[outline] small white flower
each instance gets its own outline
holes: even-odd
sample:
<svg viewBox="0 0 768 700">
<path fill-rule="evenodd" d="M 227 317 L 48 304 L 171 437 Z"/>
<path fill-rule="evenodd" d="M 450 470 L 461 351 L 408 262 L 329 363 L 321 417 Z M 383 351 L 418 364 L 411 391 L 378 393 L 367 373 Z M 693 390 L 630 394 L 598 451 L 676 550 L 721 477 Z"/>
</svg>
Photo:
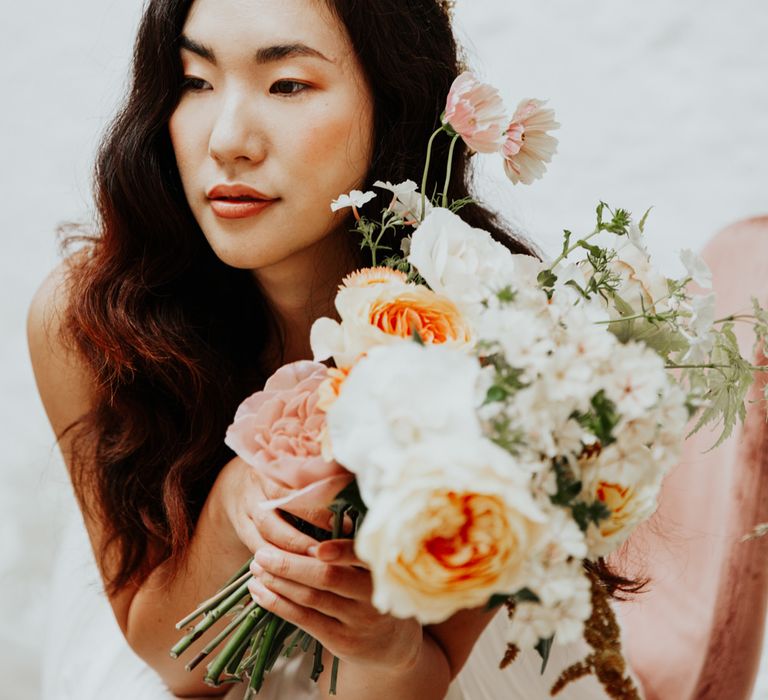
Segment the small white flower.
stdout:
<svg viewBox="0 0 768 700">
<path fill-rule="evenodd" d="M 669 381 L 662 358 L 641 342 L 630 342 L 623 345 L 617 345 L 605 374 L 600 381 L 604 387 L 607 397 L 613 401 L 618 411 L 628 419 L 639 417 L 656 404 L 661 393 Z"/>
<path fill-rule="evenodd" d="M 387 190 L 393 193 L 393 197 L 390 207 L 396 214 L 404 219 L 418 223 L 432 211 L 433 207 L 428 198 L 424 198 L 422 203 L 422 196 L 418 191 L 418 187 L 416 183 L 411 180 L 407 180 L 401 183 L 393 185 L 389 182 L 379 181 L 374 182 L 374 186 Z M 424 208 L 424 216 L 422 216 L 422 208 Z"/>
<path fill-rule="evenodd" d="M 566 644 L 574 641 L 582 635 L 584 623 L 591 615 L 591 604 L 590 585 L 578 560 L 570 563 L 543 570 L 545 589 L 534 585 L 532 589 L 540 598 L 542 602 L 524 602 L 517 605 L 506 634 L 508 641 L 517 645 L 521 650 L 532 649 L 539 640 L 548 638 L 554 635 L 555 644 Z"/>
<path fill-rule="evenodd" d="M 708 266 L 701 257 L 689 249 L 682 249 L 680 252 L 680 259 L 693 281 L 701 287 L 707 289 L 712 288 L 712 275 Z"/>
<path fill-rule="evenodd" d="M 680 329 L 689 344 L 689 348 L 681 361 L 694 364 L 706 362 L 714 348 L 716 335 L 712 328 L 715 320 L 715 310 L 716 294 L 712 292 L 706 295 L 697 296 L 692 299 L 693 315 L 690 320 L 689 327 L 690 332 Z"/>
<path fill-rule="evenodd" d="M 418 188 L 417 184 L 413 181 L 409 179 L 401 183 L 394 185 L 388 181 L 384 182 L 378 179 L 374 184 L 374 186 L 391 192 L 397 197 L 415 192 Z"/>
<path fill-rule="evenodd" d="M 353 190 L 348 194 L 343 194 L 336 200 L 331 203 L 331 210 L 334 212 L 344 208 L 352 207 L 356 209 L 363 206 L 377 196 L 376 193 L 369 191 L 365 193 L 359 190 Z"/>
</svg>

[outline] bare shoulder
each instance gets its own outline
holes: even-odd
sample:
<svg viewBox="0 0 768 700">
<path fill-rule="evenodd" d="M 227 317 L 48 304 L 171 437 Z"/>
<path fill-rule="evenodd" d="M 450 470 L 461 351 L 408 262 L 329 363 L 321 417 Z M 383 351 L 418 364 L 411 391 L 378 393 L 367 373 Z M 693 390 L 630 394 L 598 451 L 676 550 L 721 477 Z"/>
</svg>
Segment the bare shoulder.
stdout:
<svg viewBox="0 0 768 700">
<path fill-rule="evenodd" d="M 72 436 L 64 431 L 92 408 L 96 399 L 95 378 L 78 352 L 63 336 L 64 324 L 71 297 L 68 273 L 72 263 L 66 259 L 50 272 L 36 291 L 29 308 L 27 318 L 27 332 L 30 357 L 39 393 L 68 470 L 72 474 L 73 463 Z M 103 523 L 91 514 L 83 512 L 84 520 L 93 551 L 102 568 L 102 577 L 114 571 L 115 562 L 105 555 L 105 533 Z M 128 610 L 137 588 L 129 586 L 121 592 L 109 598 L 115 617 L 124 633 L 127 628 Z M 85 456 L 79 453 L 79 460 Z"/>
<path fill-rule="evenodd" d="M 79 354 L 64 339 L 62 333 L 65 316 L 70 302 L 70 293 L 67 274 L 72 263 L 67 259 L 52 270 L 39 287 L 32 300 L 27 317 L 27 334 L 30 357 L 39 393 L 47 414 L 57 438 L 71 424 L 89 410 L 95 394 L 93 378 Z"/>
</svg>

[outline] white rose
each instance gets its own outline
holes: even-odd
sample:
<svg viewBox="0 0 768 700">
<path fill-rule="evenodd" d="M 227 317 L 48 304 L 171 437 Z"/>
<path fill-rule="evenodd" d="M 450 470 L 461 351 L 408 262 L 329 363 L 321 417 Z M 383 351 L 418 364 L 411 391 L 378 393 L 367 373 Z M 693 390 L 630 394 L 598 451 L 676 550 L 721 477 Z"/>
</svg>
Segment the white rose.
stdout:
<svg viewBox="0 0 768 700">
<path fill-rule="evenodd" d="M 444 435 L 400 454 L 402 462 L 396 469 L 402 476 L 397 483 L 377 494 L 355 539 L 355 554 L 370 566 L 374 585 L 373 604 L 379 611 L 403 618 L 415 617 L 423 624 L 439 623 L 461 609 L 484 605 L 494 593 L 512 593 L 523 587 L 526 560 L 543 533 L 543 515 L 533 502 L 520 472 L 509 454 L 483 437 L 473 441 Z"/>
<path fill-rule="evenodd" d="M 413 234 L 408 261 L 415 266 L 431 288 L 450 297 L 460 304 L 477 304 L 507 285 L 517 286 L 521 281 L 515 279 L 515 257 L 523 257 L 534 260 L 528 256 L 515 256 L 504 246 L 496 241 L 486 231 L 471 227 L 456 214 L 445 208 L 435 208 L 424 220 Z"/>
<path fill-rule="evenodd" d="M 441 346 L 420 346 L 413 341 L 394 346 L 375 347 L 353 367 L 343 384 L 339 396 L 327 411 L 327 424 L 334 456 L 338 462 L 357 475 L 364 500 L 368 503 L 383 485 L 399 478 L 393 470 L 400 459 L 391 453 L 401 452 L 424 441 L 440 441 L 455 437 L 472 441 L 481 438 L 482 432 L 476 410 L 483 399 L 480 363 L 476 358 L 460 351 Z"/>
</svg>

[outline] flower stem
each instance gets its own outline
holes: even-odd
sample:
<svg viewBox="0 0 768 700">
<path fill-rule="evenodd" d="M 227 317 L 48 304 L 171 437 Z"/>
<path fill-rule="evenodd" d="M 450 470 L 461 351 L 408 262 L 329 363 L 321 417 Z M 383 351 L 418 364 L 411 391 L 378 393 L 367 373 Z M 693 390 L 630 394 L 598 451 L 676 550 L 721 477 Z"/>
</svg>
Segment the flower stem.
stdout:
<svg viewBox="0 0 768 700">
<path fill-rule="evenodd" d="M 186 670 L 191 671 L 223 641 L 245 618 L 254 608 L 256 605 L 255 601 L 251 601 L 215 638 L 205 646 L 191 662 L 186 665 Z"/>
<path fill-rule="evenodd" d="M 449 186 L 455 147 L 457 140 L 461 137 L 457 133 L 453 138 L 450 145 L 449 153 L 446 171 L 446 175 L 442 197 L 442 206 L 445 208 L 448 204 L 448 190 Z"/>
<path fill-rule="evenodd" d="M 219 684 L 219 678 L 232 657 L 237 652 L 250 636 L 259 621 L 267 614 L 261 607 L 256 607 L 249 612 L 234 634 L 230 638 L 221 654 L 216 658 L 208 668 L 206 675 L 204 679 L 207 684 L 215 686 Z"/>
<path fill-rule="evenodd" d="M 212 611 L 208 612 L 201 622 L 199 622 L 191 632 L 180 640 L 171 650 L 170 655 L 173 658 L 177 658 L 195 641 L 217 621 L 244 597 L 248 594 L 247 583 L 244 583 L 232 593 Z"/>
<path fill-rule="evenodd" d="M 263 636 L 252 673 L 249 685 L 249 690 L 259 691 L 263 683 L 263 679 L 268 657 L 270 654 L 272 643 L 278 628 L 283 621 L 275 615 L 268 623 Z"/>
<path fill-rule="evenodd" d="M 182 620 L 176 623 L 176 629 L 181 629 L 190 623 L 195 619 L 212 608 L 235 590 L 241 587 L 243 583 L 247 581 L 250 576 L 249 569 L 252 557 L 241 568 L 224 586 L 218 593 L 198 606 L 198 608 Z"/>
<path fill-rule="evenodd" d="M 336 695 L 336 690 L 338 673 L 339 665 L 339 657 L 334 656 L 333 660 L 330 684 L 329 695 Z"/>
<path fill-rule="evenodd" d="M 425 193 L 427 184 L 427 180 L 431 159 L 432 149 L 433 143 L 438 134 L 443 130 L 442 126 L 434 132 L 430 138 L 428 143 L 426 159 L 423 174 L 421 186 L 421 220 L 424 219 L 426 211 L 426 195 Z"/>
<path fill-rule="evenodd" d="M 550 266 L 549 269 L 552 270 L 569 255 L 580 246 L 580 243 L 585 242 L 594 237 L 600 232 L 600 229 L 596 229 L 586 236 L 580 239 L 557 257 Z"/>
</svg>

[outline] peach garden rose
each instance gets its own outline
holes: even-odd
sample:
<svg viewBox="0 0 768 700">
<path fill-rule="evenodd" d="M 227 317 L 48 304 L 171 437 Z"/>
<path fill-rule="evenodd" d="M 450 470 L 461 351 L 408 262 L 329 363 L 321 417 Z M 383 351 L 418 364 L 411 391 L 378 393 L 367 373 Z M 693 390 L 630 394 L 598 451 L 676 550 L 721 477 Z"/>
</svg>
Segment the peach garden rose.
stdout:
<svg viewBox="0 0 768 700">
<path fill-rule="evenodd" d="M 326 460 L 322 453 L 322 437 L 325 426 L 325 414 L 319 405 L 320 395 L 318 389 L 327 378 L 327 369 L 323 364 L 307 361 L 300 361 L 283 366 L 266 382 L 265 387 L 242 402 L 226 434 L 225 443 L 249 464 L 292 489 L 301 489 L 329 477 L 346 474 L 346 470 L 335 462 Z"/>
</svg>

